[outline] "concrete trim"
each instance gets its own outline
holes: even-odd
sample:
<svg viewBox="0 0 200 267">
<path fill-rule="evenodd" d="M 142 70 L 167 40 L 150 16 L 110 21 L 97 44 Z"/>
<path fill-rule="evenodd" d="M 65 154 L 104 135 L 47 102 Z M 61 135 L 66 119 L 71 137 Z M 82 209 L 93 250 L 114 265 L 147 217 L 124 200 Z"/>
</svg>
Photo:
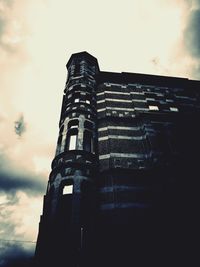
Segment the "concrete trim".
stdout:
<svg viewBox="0 0 200 267">
<path fill-rule="evenodd" d="M 98 133 L 99 132 L 110 130 L 113 130 L 111 129 L 116 130 L 132 130 L 130 131 L 135 130 L 139 130 L 142 128 L 138 126 L 133 127 L 119 126 L 106 126 L 108 127 L 103 127 L 98 129 Z"/>
<path fill-rule="evenodd" d="M 134 153 L 112 153 L 108 154 L 100 155 L 99 158 L 100 160 L 104 159 L 115 158 L 113 157 L 129 158 L 133 158 L 142 159 L 147 158 L 151 155 L 150 154 Z"/>
<path fill-rule="evenodd" d="M 107 108 L 97 109 L 97 112 L 100 112 L 108 110 L 116 110 L 131 111 L 135 111 L 136 108 L 124 108 L 110 107 L 105 107 Z M 150 109 L 145 109 L 148 110 Z"/>
<path fill-rule="evenodd" d="M 98 141 L 102 141 L 110 139 L 114 139 L 129 140 L 142 140 L 146 139 L 146 136 L 145 135 L 139 136 L 130 136 L 114 135 L 107 135 L 109 136 L 100 137 L 99 136 Z"/>
<path fill-rule="evenodd" d="M 102 100 L 97 100 L 97 104 L 102 103 L 107 101 L 116 102 L 123 102 L 132 103 L 132 101 L 131 100 L 121 99 L 116 99 L 106 98 Z"/>
</svg>

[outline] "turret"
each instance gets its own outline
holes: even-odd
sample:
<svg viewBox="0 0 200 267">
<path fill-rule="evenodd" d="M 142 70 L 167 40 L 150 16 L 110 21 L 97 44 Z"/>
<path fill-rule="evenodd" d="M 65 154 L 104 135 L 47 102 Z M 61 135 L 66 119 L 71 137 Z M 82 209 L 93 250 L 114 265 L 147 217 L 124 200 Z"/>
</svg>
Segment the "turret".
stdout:
<svg viewBox="0 0 200 267">
<path fill-rule="evenodd" d="M 69 262 L 69 266 L 77 266 L 82 254 L 87 254 L 87 247 L 84 247 L 84 240 L 87 239 L 87 244 L 89 244 L 88 240 L 92 237 L 92 227 L 96 200 L 95 199 L 95 170 L 98 164 L 96 155 L 97 147 L 96 112 L 96 85 L 95 76 L 99 70 L 97 59 L 85 52 L 72 55 L 67 64 L 68 75 L 64 92 L 59 127 L 59 133 L 55 157 L 52 162 L 52 170 L 50 174 L 46 195 L 44 198 L 44 207 L 41 219 L 36 252 L 36 257 L 39 263 L 46 264 L 64 264 L 65 260 Z"/>
</svg>

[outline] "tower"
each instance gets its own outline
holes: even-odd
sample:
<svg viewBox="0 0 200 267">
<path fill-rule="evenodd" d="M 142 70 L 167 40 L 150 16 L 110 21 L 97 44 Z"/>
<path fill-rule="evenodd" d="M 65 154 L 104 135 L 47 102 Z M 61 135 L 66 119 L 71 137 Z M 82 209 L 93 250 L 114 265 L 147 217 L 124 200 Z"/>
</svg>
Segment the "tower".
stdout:
<svg viewBox="0 0 200 267">
<path fill-rule="evenodd" d="M 38 238 L 36 252 L 36 259 L 40 265 L 65 266 L 66 262 L 70 266 L 79 266 L 79 261 L 87 254 L 85 250 L 83 254 L 84 245 L 83 242 L 88 242 L 92 235 L 92 227 L 95 205 L 95 171 L 97 167 L 97 147 L 96 108 L 96 82 L 94 77 L 99 71 L 97 59 L 85 52 L 72 55 L 66 66 L 68 70 L 68 75 L 64 92 L 59 127 L 59 135 L 57 145 L 56 153 L 52 163 L 52 172 L 50 173 L 46 195 L 44 197 L 44 209 L 41 218 Z"/>
<path fill-rule="evenodd" d="M 187 259 L 193 259 L 191 245 L 197 226 L 198 180 L 198 173 L 200 141 L 200 130 L 198 126 L 200 115 L 200 82 L 182 78 L 130 73 L 119 73 L 100 71 L 96 58 L 85 52 L 80 52 L 72 55 L 67 64 L 68 75 L 64 92 L 60 120 L 56 154 L 54 158 L 44 201 L 43 213 L 41 217 L 36 252 L 36 261 L 39 266 L 100 267 L 127 266 L 132 265 L 138 267 L 147 266 L 180 266 Z"/>
</svg>

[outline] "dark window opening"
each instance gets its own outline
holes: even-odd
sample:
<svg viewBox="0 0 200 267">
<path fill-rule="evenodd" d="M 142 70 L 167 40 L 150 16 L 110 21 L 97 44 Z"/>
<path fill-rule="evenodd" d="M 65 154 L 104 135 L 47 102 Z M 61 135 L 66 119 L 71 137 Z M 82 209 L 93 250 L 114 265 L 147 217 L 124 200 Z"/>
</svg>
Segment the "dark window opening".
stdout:
<svg viewBox="0 0 200 267">
<path fill-rule="evenodd" d="M 73 100 L 71 100 L 75 103 L 81 102 L 80 101 L 80 93 L 75 93 L 73 96 Z"/>
<path fill-rule="evenodd" d="M 92 133 L 88 131 L 85 131 L 84 133 L 83 148 L 84 150 L 89 152 L 93 153 L 93 142 Z"/>
<path fill-rule="evenodd" d="M 62 139 L 62 135 L 59 135 L 57 145 L 61 145 Z"/>
<path fill-rule="evenodd" d="M 64 130 L 64 125 L 62 125 L 62 127 L 60 129 L 59 133 L 62 134 Z"/>
<path fill-rule="evenodd" d="M 91 122 L 87 121 L 85 121 L 84 126 L 84 128 L 91 129 L 92 131 L 93 127 L 93 124 Z"/>
<path fill-rule="evenodd" d="M 76 119 L 74 120 L 70 120 L 68 124 L 68 129 L 77 128 L 78 128 L 79 121 Z"/>
</svg>

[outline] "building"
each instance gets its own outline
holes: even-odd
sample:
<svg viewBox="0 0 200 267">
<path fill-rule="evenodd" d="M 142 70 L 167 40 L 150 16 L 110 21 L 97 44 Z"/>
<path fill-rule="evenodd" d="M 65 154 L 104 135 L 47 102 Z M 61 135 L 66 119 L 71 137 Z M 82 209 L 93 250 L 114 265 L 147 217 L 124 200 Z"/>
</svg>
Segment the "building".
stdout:
<svg viewBox="0 0 200 267">
<path fill-rule="evenodd" d="M 36 249 L 36 261 L 39 266 L 67 266 L 71 267 L 84 266 L 106 267 L 123 266 L 179 266 L 189 260 L 191 266 L 191 262 L 195 257 L 195 250 L 192 245 L 195 241 L 197 225 L 199 161 L 200 135 L 199 124 L 200 120 L 200 82 L 183 78 L 179 78 L 131 73 L 117 73 L 100 71 L 96 58 L 85 52 L 72 55 L 67 64 L 68 75 L 63 97 L 56 154 L 53 161 L 46 194 L 44 198 L 44 206 L 39 227 L 39 231 Z"/>
</svg>

